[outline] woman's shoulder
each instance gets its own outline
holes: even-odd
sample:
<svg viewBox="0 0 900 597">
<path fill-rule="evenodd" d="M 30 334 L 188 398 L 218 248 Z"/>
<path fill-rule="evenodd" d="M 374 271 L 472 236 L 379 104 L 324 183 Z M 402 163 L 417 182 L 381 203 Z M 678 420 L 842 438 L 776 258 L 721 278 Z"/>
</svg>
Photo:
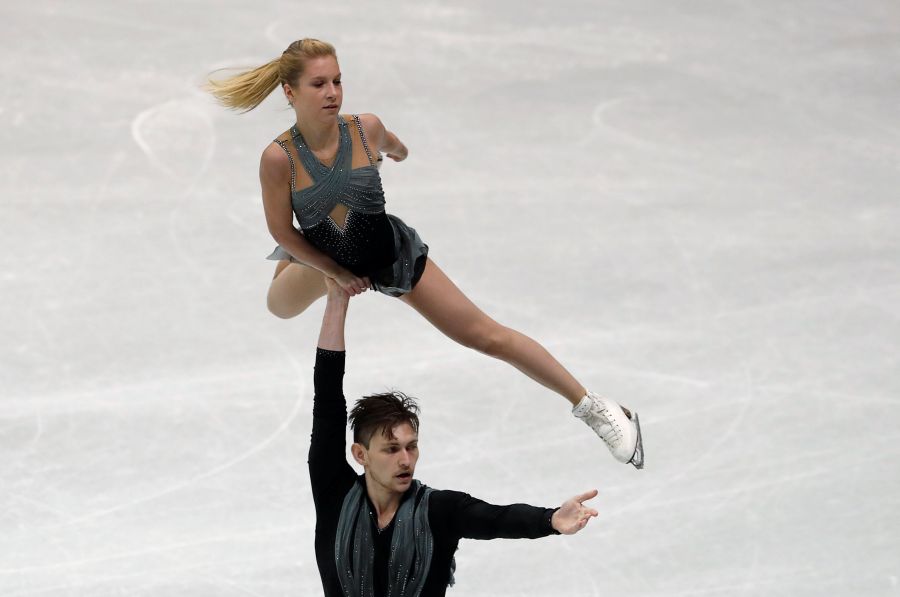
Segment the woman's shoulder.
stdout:
<svg viewBox="0 0 900 597">
<path fill-rule="evenodd" d="M 285 156 L 290 143 L 292 139 L 292 131 L 289 129 L 276 136 L 263 150 L 263 158 L 269 157 L 269 159 L 280 159 L 281 156 Z"/>
<path fill-rule="evenodd" d="M 277 136 L 273 141 L 274 144 L 282 145 L 290 142 L 293 136 L 292 129 L 288 129 Z M 272 146 L 271 142 L 267 148 Z"/>
<path fill-rule="evenodd" d="M 287 131 L 268 144 L 263 150 L 260 160 L 260 168 L 261 174 L 266 174 L 280 178 L 286 174 L 290 176 L 292 161 L 286 142 L 290 139 L 290 131 Z"/>
<path fill-rule="evenodd" d="M 372 113 L 361 113 L 354 116 L 359 118 L 360 122 L 366 131 L 373 130 L 384 130 L 384 125 L 378 116 Z"/>
<path fill-rule="evenodd" d="M 353 124 L 357 118 L 367 134 L 371 129 L 372 130 L 384 129 L 384 126 L 380 119 L 377 115 L 370 113 L 360 113 L 358 114 L 341 114 L 342 118 L 349 124 Z"/>
<path fill-rule="evenodd" d="M 348 117 L 351 121 L 357 119 L 360 125 L 364 136 L 370 143 L 374 142 L 377 147 L 384 135 L 385 131 L 385 127 L 377 115 L 371 113 L 352 114 Z"/>
</svg>

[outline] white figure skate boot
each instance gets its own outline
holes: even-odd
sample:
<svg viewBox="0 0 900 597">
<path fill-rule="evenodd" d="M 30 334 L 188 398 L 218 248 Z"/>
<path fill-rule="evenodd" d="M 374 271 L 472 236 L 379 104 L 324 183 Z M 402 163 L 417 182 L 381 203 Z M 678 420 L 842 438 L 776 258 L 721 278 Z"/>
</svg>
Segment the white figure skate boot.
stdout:
<svg viewBox="0 0 900 597">
<path fill-rule="evenodd" d="M 631 413 L 630 418 L 619 405 L 613 401 L 589 391 L 573 409 L 573 414 L 593 429 L 607 445 L 614 457 L 621 462 L 633 464 L 637 469 L 642 469 L 644 462 L 641 433 L 637 413 Z"/>
</svg>

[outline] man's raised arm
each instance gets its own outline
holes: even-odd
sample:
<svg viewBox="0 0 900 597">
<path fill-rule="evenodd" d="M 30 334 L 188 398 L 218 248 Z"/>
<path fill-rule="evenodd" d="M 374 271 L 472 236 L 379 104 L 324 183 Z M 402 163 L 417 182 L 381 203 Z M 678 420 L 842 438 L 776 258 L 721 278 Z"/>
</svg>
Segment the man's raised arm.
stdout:
<svg viewBox="0 0 900 597">
<path fill-rule="evenodd" d="M 350 296 L 339 286 L 326 277 L 327 295 L 327 301 L 318 341 L 318 348 L 326 351 L 345 352 L 344 330 Z"/>
<path fill-rule="evenodd" d="M 308 462 L 313 495 L 317 510 L 323 502 L 333 498 L 338 487 L 351 483 L 356 475 L 346 460 L 346 435 L 347 409 L 342 387 L 345 361 L 344 327 L 349 299 L 349 295 L 335 283 L 328 280 L 327 302 L 319 336 L 314 377 L 313 423 Z"/>
</svg>

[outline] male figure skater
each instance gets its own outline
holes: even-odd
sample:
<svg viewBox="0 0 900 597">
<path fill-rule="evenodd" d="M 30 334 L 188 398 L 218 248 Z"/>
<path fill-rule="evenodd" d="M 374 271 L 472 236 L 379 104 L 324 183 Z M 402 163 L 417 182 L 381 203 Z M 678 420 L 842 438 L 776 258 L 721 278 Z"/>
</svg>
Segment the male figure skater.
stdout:
<svg viewBox="0 0 900 597">
<path fill-rule="evenodd" d="M 312 434 L 308 461 L 317 518 L 315 537 L 316 557 L 326 597 L 444 597 L 447 586 L 453 583 L 454 555 L 460 539 L 537 538 L 553 534 L 575 534 L 598 512 L 582 503 L 596 496 L 596 489 L 575 497 L 553 510 L 522 504 L 494 506 L 461 492 L 428 488 L 413 478 L 418 457 L 418 409 L 413 400 L 397 392 L 365 397 L 357 402 L 349 416 L 355 439 L 350 451 L 365 473 L 358 477 L 345 457 L 347 413 L 342 387 L 345 358 L 344 331 L 349 295 L 328 278 L 327 301 L 319 338 L 314 377 L 315 390 Z"/>
</svg>

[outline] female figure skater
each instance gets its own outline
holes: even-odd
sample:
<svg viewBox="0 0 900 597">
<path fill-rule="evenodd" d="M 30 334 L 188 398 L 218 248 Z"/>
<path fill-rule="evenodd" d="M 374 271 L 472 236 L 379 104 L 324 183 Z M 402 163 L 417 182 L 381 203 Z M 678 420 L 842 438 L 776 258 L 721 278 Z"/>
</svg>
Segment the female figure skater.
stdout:
<svg viewBox="0 0 900 597">
<path fill-rule="evenodd" d="M 443 333 L 463 345 L 508 362 L 539 383 L 565 397 L 573 406 L 573 412 L 601 437 L 617 460 L 643 468 L 643 452 L 638 418 L 613 401 L 586 390 L 545 348 L 524 334 L 499 324 L 475 306 L 428 256 L 428 248 L 413 229 L 394 216 L 385 213 L 385 200 L 378 168 L 382 152 L 397 163 L 408 157 L 407 147 L 372 114 L 344 116 L 339 113 L 342 102 L 341 75 L 333 45 L 310 38 L 294 41 L 276 60 L 224 80 L 209 80 L 208 88 L 227 108 L 248 111 L 256 107 L 277 87 L 281 87 L 297 121 L 263 151 L 259 170 L 267 228 L 279 246 L 268 258 L 278 261 L 268 295 L 268 308 L 280 318 L 293 318 L 326 293 L 325 277 L 331 278 L 352 296 L 372 288 L 408 303 Z M 292 225 L 295 214 L 300 230 Z"/>
</svg>

